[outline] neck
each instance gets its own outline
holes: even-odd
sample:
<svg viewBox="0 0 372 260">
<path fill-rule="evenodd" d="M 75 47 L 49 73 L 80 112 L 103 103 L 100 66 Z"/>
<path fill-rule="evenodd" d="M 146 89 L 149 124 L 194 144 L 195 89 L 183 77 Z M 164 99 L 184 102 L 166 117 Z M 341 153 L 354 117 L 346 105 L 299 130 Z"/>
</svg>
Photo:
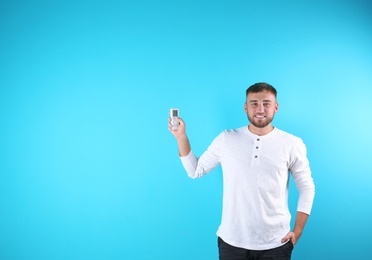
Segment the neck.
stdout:
<svg viewBox="0 0 372 260">
<path fill-rule="evenodd" d="M 271 124 L 265 127 L 261 128 L 259 128 L 251 124 L 250 125 L 249 123 L 248 128 L 250 132 L 259 136 L 263 136 L 271 132 L 274 128 Z"/>
</svg>

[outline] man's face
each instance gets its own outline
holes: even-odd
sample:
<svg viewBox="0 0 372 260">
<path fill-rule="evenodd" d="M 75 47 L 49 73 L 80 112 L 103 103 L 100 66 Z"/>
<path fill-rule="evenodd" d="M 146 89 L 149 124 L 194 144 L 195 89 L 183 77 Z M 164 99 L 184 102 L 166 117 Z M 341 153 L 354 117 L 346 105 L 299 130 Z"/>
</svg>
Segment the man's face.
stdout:
<svg viewBox="0 0 372 260">
<path fill-rule="evenodd" d="M 246 103 L 244 104 L 244 108 L 250 122 L 254 126 L 258 128 L 264 128 L 269 125 L 270 125 L 274 117 L 274 115 L 278 110 L 278 105 L 275 96 L 271 92 L 265 91 L 255 93 L 249 93 L 246 99 Z"/>
</svg>

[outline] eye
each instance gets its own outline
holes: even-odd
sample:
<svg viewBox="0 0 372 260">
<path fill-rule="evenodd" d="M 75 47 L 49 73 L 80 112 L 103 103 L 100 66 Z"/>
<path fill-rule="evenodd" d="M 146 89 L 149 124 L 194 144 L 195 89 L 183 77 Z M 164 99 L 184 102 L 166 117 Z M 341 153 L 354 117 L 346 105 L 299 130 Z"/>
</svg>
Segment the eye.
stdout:
<svg viewBox="0 0 372 260">
<path fill-rule="evenodd" d="M 265 106 L 270 106 L 270 103 L 266 102 L 262 104 Z"/>
</svg>

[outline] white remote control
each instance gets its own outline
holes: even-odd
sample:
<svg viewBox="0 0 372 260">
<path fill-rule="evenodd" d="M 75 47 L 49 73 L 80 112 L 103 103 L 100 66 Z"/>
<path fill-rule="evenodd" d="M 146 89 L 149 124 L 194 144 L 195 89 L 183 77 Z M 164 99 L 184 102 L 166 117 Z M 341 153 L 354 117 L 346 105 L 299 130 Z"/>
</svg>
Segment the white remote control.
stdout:
<svg viewBox="0 0 372 260">
<path fill-rule="evenodd" d="M 171 120 L 172 130 L 176 130 L 178 129 L 179 121 L 178 122 L 177 117 L 179 117 L 179 109 L 177 108 L 171 108 L 170 110 L 170 114 Z"/>
</svg>

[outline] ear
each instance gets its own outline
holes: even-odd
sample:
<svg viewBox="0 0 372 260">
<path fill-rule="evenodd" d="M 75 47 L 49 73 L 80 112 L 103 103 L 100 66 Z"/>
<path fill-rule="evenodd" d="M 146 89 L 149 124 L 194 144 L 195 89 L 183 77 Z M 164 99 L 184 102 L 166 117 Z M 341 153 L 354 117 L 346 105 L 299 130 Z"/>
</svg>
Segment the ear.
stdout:
<svg viewBox="0 0 372 260">
<path fill-rule="evenodd" d="M 244 103 L 244 109 L 245 113 L 248 113 L 247 109 L 247 105 L 248 104 Z"/>
<path fill-rule="evenodd" d="M 275 112 L 273 113 L 277 113 L 279 108 L 279 104 L 277 103 L 276 102 L 275 108 Z"/>
</svg>

